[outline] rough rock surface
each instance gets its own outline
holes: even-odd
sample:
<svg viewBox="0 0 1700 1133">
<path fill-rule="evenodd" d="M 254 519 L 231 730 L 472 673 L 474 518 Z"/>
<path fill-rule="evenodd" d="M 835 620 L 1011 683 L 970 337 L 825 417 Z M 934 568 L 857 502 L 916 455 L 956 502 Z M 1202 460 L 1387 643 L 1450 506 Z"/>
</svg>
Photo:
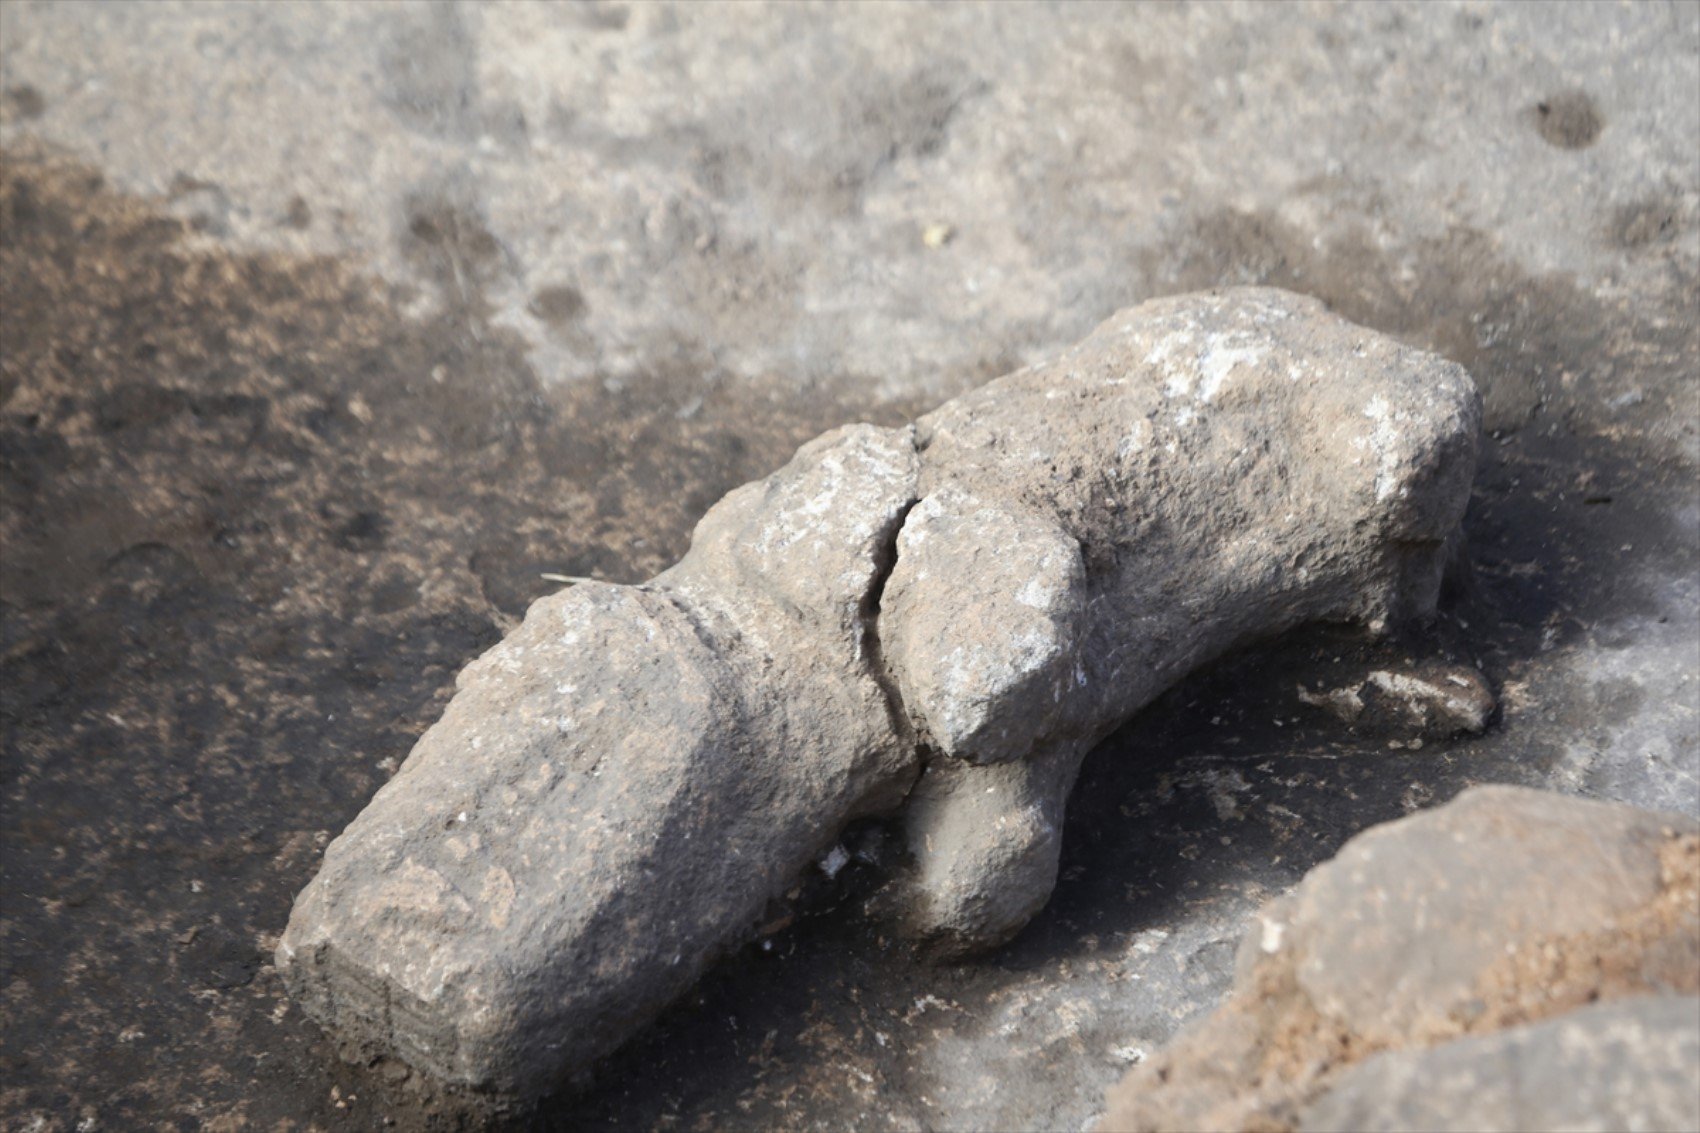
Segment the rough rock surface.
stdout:
<svg viewBox="0 0 1700 1133">
<path fill-rule="evenodd" d="M 1454 1041 L 1432 1049 L 1381 1053 L 1343 1072 L 1328 1093 L 1301 1113 L 1299 1127 L 1309 1133 L 1388 1133 L 1416 1129 L 1450 1133 L 1523 1133 L 1530 1130 L 1687 1130 L 1700 1128 L 1700 997 L 1671 995 L 1639 997 L 1584 1007 L 1554 1019 L 1485 1036 Z"/>
<path fill-rule="evenodd" d="M 608 1051 L 693 982 L 854 818 L 895 811 L 923 773 L 908 827 L 916 867 L 904 919 L 909 930 L 956 952 L 1002 942 L 1026 923 L 1055 887 L 1064 807 L 1084 753 L 1182 676 L 1234 645 L 1314 621 L 1358 622 L 1372 631 L 1431 615 L 1473 473 L 1480 399 L 1461 368 L 1349 324 L 1313 300 L 1269 289 L 1239 289 L 1156 301 L 1121 313 L 1055 362 L 1009 375 L 901 429 L 849 426 L 806 444 L 787 467 L 710 508 L 679 565 L 635 588 L 586 583 L 535 604 L 518 630 L 464 671 L 449 710 L 327 854 L 323 872 L 301 895 L 277 951 L 278 967 L 305 1007 L 366 1054 L 394 1054 L 446 1081 L 529 1098 Z"/>
<path fill-rule="evenodd" d="M 741 935 L 850 818 L 895 807 L 914 776 L 915 751 L 893 727 L 864 638 L 864 602 L 879 568 L 878 551 L 912 498 L 916 459 L 906 431 L 851 426 L 806 445 L 782 473 L 733 493 L 703 519 L 691 556 L 653 583 L 632 587 L 585 583 L 535 604 L 518 630 L 462 672 L 448 711 L 359 818 L 327 850 L 324 869 L 297 901 L 277 962 L 306 1008 L 368 1054 L 394 1054 L 446 1081 L 531 1096 L 627 1037 L 633 1028 L 695 981 L 705 964 Z"/>
<path fill-rule="evenodd" d="M 1663 1035 L 1673 1013 L 1694 1023 L 1692 995 L 1700 991 L 1700 824 L 1691 819 L 1516 788 L 1484 786 L 1443 807 L 1366 831 L 1264 912 L 1241 944 L 1235 990 L 1223 1007 L 1188 1030 L 1156 1058 L 1134 1069 L 1111 1094 L 1103 1130 L 1349 1128 L 1359 1119 L 1402 1125 L 1421 1103 L 1390 1094 L 1372 1114 L 1379 1085 L 1400 1086 L 1421 1066 L 1450 1073 L 1487 1052 L 1502 1061 L 1475 1066 L 1490 1096 L 1478 1119 L 1471 1093 L 1437 1093 L 1434 1112 L 1461 1127 L 1546 1112 L 1556 1119 L 1522 1127 L 1644 1127 L 1630 1124 L 1640 1102 L 1596 1088 L 1606 1074 L 1572 1079 L 1570 1090 L 1549 1092 L 1544 1109 L 1517 1109 L 1515 1084 L 1493 1080 L 1527 1054 L 1524 1081 L 1562 1082 L 1565 1043 L 1591 1026 L 1585 1015 L 1544 1030 L 1493 1034 L 1594 1003 L 1639 995 L 1677 996 L 1672 1007 L 1628 1008 L 1609 1019 L 1640 1019 Z M 1646 1105 L 1667 1108 L 1673 1083 L 1692 1098 L 1700 1071 L 1687 1040 L 1647 1071 L 1660 1090 Z M 1591 1047 L 1602 1060 L 1621 1059 L 1654 1035 L 1617 1038 L 1602 1030 Z M 1339 1083 L 1341 1096 L 1304 1108 Z M 1385 1050 L 1396 1054 L 1341 1071 Z M 1476 1036 L 1423 1054 L 1424 1047 Z"/>
<path fill-rule="evenodd" d="M 923 745 L 946 757 L 930 765 L 907 826 L 920 877 L 910 927 L 951 951 L 1000 942 L 1023 926 L 1054 885 L 1064 803 L 1085 752 L 1179 678 L 1234 645 L 1312 621 L 1358 622 L 1376 631 L 1432 613 L 1474 467 L 1479 404 L 1467 374 L 1328 317 L 1315 303 L 1266 291 L 1237 291 L 1201 298 L 1158 301 L 1118 315 L 1053 363 L 1017 373 L 957 399 L 917 422 L 923 498 L 901 531 L 880 620 L 896 680 Z"/>
</svg>

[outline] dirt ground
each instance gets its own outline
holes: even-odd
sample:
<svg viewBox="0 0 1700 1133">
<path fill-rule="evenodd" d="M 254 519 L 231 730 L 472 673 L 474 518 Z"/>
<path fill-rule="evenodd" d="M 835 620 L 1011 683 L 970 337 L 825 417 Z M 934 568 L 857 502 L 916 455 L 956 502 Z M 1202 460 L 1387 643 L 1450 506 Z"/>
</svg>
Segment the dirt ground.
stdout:
<svg viewBox="0 0 1700 1133">
<path fill-rule="evenodd" d="M 300 10 L 12 5 L 0 17 L 0 1019 L 0 1124 L 26 1130 L 448 1128 L 456 1109 L 397 1066 L 349 1067 L 282 996 L 268 953 L 325 842 L 360 809 L 443 707 L 455 673 L 552 587 L 542 572 L 638 581 L 675 560 L 702 510 L 821 430 L 853 419 L 893 423 L 1075 337 L 1122 303 L 1216 284 L 1264 282 L 1318 295 L 1350 318 L 1456 358 L 1483 387 L 1490 429 L 1467 522 L 1470 554 L 1429 634 L 1374 648 L 1322 628 L 1227 660 L 1176 689 L 1093 754 L 1073 802 L 1058 894 L 1019 939 L 988 959 L 941 968 L 912 956 L 861 910 L 879 875 L 865 863 L 809 885 L 789 923 L 730 958 L 653 1028 L 535 1116 L 537 1128 L 1078 1129 L 1098 1111 L 1105 1086 L 1225 992 L 1237 936 L 1252 912 L 1359 830 L 1486 782 L 1515 782 L 1700 814 L 1700 8 L 1562 6 L 1551 19 L 1493 5 L 1230 8 L 759 8 L 365 6 Z M 1411 747 L 1388 735 L 1354 734 L 1295 695 L 1378 664 L 1441 656 L 1481 665 L 1503 706 L 1488 736 Z"/>
</svg>

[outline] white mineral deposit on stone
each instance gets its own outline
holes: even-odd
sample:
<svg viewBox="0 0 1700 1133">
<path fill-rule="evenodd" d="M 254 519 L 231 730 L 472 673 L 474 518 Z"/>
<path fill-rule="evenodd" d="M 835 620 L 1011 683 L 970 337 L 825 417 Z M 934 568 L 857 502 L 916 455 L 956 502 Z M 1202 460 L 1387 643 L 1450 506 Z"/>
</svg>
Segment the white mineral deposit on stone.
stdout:
<svg viewBox="0 0 1700 1133">
<path fill-rule="evenodd" d="M 1462 731 L 1479 732 L 1485 728 L 1493 703 L 1478 696 L 1461 695 L 1448 689 L 1448 685 L 1468 693 L 1475 693 L 1480 680 L 1475 684 L 1454 672 L 1443 677 L 1444 684 L 1433 680 L 1407 674 L 1376 670 L 1369 675 L 1369 682 L 1385 691 L 1400 697 L 1413 707 L 1412 712 L 1436 710 L 1448 721 Z"/>
<path fill-rule="evenodd" d="M 824 875 L 830 879 L 835 878 L 838 874 L 850 860 L 850 855 L 841 844 L 835 844 L 827 854 L 818 863 L 819 868 Z"/>
</svg>

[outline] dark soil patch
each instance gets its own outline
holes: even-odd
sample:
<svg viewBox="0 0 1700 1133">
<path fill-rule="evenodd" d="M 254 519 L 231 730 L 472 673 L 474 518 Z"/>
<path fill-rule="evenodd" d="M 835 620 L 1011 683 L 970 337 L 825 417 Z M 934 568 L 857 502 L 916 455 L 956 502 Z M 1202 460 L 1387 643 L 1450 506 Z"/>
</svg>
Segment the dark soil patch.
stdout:
<svg viewBox="0 0 1700 1133">
<path fill-rule="evenodd" d="M 1597 141 L 1606 124 L 1593 99 L 1585 92 L 1577 90 L 1563 90 L 1535 103 L 1532 110 L 1535 127 L 1541 138 L 1549 144 L 1558 148 L 1575 150 L 1589 147 Z"/>
<path fill-rule="evenodd" d="M 72 1123 L 91 1105 L 108 1128 L 199 1124 L 205 1116 L 240 1114 L 260 1128 L 281 1120 L 375 1124 L 371 1095 L 285 1003 L 269 967 L 271 944 L 325 842 L 361 808 L 441 710 L 456 672 L 553 585 L 543 571 L 629 580 L 646 577 L 681 555 L 696 517 L 723 492 L 780 464 L 801 440 L 855 415 L 835 400 L 736 399 L 686 372 L 640 375 L 619 385 L 542 391 L 514 342 L 480 323 L 472 301 L 422 324 L 401 319 L 380 287 L 331 261 L 218 256 L 184 250 L 185 224 L 107 192 L 86 168 L 10 155 L 0 187 L 0 727 L 4 745 L 3 939 L 6 1112 L 42 1109 Z M 447 274 L 490 253 L 474 217 L 434 200 L 420 205 L 410 237 Z"/>
</svg>

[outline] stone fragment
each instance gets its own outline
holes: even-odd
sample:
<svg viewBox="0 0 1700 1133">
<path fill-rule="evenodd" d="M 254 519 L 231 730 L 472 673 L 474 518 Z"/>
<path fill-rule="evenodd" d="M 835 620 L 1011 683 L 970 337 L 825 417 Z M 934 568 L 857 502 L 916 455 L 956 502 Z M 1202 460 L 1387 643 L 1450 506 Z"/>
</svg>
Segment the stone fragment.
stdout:
<svg viewBox="0 0 1700 1133">
<path fill-rule="evenodd" d="M 1370 674 L 1369 684 L 1396 701 L 1415 727 L 1437 739 L 1461 733 L 1480 733 L 1485 729 L 1496 706 L 1494 697 L 1484 678 L 1476 671 L 1464 666 L 1448 666 L 1443 668 L 1402 672 L 1376 670 Z"/>
<path fill-rule="evenodd" d="M 298 1000 L 358 1054 L 392 1053 L 441 1079 L 516 1097 L 546 1092 L 561 1072 L 606 1052 L 693 982 L 715 955 L 747 932 L 804 865 L 829 847 L 848 818 L 895 808 L 915 775 L 915 748 L 895 730 L 864 636 L 860 607 L 879 568 L 876 554 L 912 497 L 915 461 L 906 431 L 851 427 L 811 442 L 780 474 L 732 493 L 703 518 L 691 555 L 661 578 L 637 588 L 586 583 L 535 603 L 520 628 L 461 673 L 455 697 L 397 774 L 328 850 L 320 875 L 301 895 L 278 950 L 278 964 Z"/>
<path fill-rule="evenodd" d="M 1307 1133 L 1393 1133 L 1414 1128 L 1445 1133 L 1522 1133 L 1529 1130 L 1700 1130 L 1700 999 L 1692 996 L 1647 996 L 1585 1007 L 1551 1020 L 1423 1050 L 1395 1051 L 1377 1055 L 1346 1070 L 1328 1092 L 1302 1112 L 1297 1125 Z"/>
<path fill-rule="evenodd" d="M 1296 692 L 1301 703 L 1322 709 L 1363 731 L 1422 739 L 1444 739 L 1461 734 L 1478 734 L 1485 730 L 1497 706 L 1492 690 L 1480 673 L 1468 666 L 1430 664 L 1399 669 L 1373 669 L 1363 679 L 1326 690 L 1312 691 L 1300 686 Z"/>
<path fill-rule="evenodd" d="M 276 959 L 295 996 L 357 1053 L 397 1055 L 435 1077 L 503 1096 L 532 1097 L 619 1044 L 758 924 L 763 909 L 832 846 L 848 820 L 904 810 L 914 865 L 896 901 L 910 931 L 954 952 L 992 945 L 1018 930 L 1052 891 L 1065 801 L 1085 751 L 1192 669 L 1238 644 L 1312 620 L 1355 621 L 1372 631 L 1430 614 L 1468 492 L 1479 422 L 1478 394 L 1460 368 L 1337 319 L 1312 299 L 1246 288 L 1163 300 L 1119 314 L 1057 361 L 994 381 L 901 430 L 852 425 L 806 444 L 783 470 L 731 493 L 704 516 L 681 563 L 640 587 L 585 584 L 534 604 L 521 627 L 461 674 L 457 695 L 396 776 L 327 851 L 322 872 L 299 897 Z"/>
<path fill-rule="evenodd" d="M 1553 1052 L 1590 1024 L 1542 1032 L 1536 1040 L 1497 1034 L 1595 1003 L 1651 994 L 1689 996 L 1700 993 L 1700 825 L 1691 819 L 1513 787 L 1485 787 L 1469 790 L 1448 805 L 1366 831 L 1264 910 L 1242 943 L 1235 986 L 1226 1002 L 1112 1089 L 1100 1130 L 1328 1128 L 1357 1128 L 1381 1083 L 1400 1089 L 1410 1066 L 1460 1067 L 1475 1054 L 1414 1053 L 1462 1037 L 1483 1035 L 1463 1050 L 1513 1060 Z M 1565 1128 L 1627 1128 L 1633 1105 L 1593 1121 L 1622 1098 L 1578 1083 L 1578 1122 Z M 1351 1065 L 1381 1051 L 1409 1051 L 1341 1098 L 1300 1116 Z M 1503 1114 L 1490 1082 L 1479 1118 L 1468 1093 L 1442 1101 L 1458 1128 L 1493 1128 Z M 1618 1056 L 1654 1032 L 1596 1048 L 1602 1058 Z M 1518 1062 L 1524 1077 L 1563 1076 L 1564 1068 Z M 1689 1091 L 1700 1091 L 1700 1063 L 1685 1067 Z M 1425 1127 L 1426 1118 L 1408 1123 L 1391 1109 L 1387 1127 Z M 1485 1082 L 1508 1064 L 1488 1060 L 1478 1066 Z"/>
<path fill-rule="evenodd" d="M 1649 902 L 1661 891 L 1662 875 L 1658 849 L 1671 831 L 1672 818 L 1631 808 L 1513 788 L 1489 787 L 1468 791 L 1448 806 L 1372 829 L 1349 842 L 1337 857 L 1315 868 L 1290 898 L 1273 904 L 1260 915 L 1264 930 L 1276 932 L 1291 955 L 1299 988 L 1321 1015 L 1351 1025 L 1356 1035 L 1378 1044 L 1449 1028 L 1456 1013 L 1470 1009 L 1480 975 L 1522 940 L 1581 933 L 1608 923 Z"/>
</svg>

